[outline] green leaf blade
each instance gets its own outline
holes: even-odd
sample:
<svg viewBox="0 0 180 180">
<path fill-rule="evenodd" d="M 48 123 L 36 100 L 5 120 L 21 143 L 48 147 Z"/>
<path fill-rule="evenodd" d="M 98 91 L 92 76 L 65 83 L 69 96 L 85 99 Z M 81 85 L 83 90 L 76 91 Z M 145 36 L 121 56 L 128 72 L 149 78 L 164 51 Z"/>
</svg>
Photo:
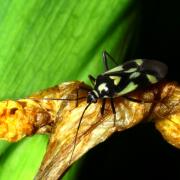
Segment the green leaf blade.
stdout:
<svg viewBox="0 0 180 180">
<path fill-rule="evenodd" d="M 65 0 L 43 1 L 39 0 L 25 1 L 21 0 L 7 1 L 0 0 L 0 75 L 1 79 L 0 82 L 1 88 L 0 95 L 1 99 L 5 99 L 25 97 L 33 92 L 67 81 L 74 80 L 82 80 L 87 81 L 88 74 L 97 75 L 103 71 L 102 58 L 102 51 L 106 49 L 108 52 L 112 52 L 113 56 L 118 57 L 119 63 L 125 56 L 128 48 L 132 41 L 138 19 L 138 7 L 133 0 L 110 0 L 98 1 L 94 0 L 90 1 Z M 37 171 L 44 154 L 47 142 L 47 137 L 34 136 L 31 140 L 25 139 L 15 145 L 5 144 L 1 144 L 0 173 L 0 179 L 4 180 L 9 176 L 10 170 L 12 170 L 11 179 L 23 179 L 27 177 L 32 180 Z"/>
</svg>

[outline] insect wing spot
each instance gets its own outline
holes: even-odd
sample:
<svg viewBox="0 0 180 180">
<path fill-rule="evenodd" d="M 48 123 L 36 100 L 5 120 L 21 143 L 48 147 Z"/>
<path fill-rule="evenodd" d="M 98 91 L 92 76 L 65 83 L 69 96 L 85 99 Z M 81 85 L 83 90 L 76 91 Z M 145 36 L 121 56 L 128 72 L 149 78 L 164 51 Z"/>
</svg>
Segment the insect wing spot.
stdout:
<svg viewBox="0 0 180 180">
<path fill-rule="evenodd" d="M 146 76 L 150 83 L 153 84 L 158 82 L 158 80 L 155 76 L 148 74 L 146 74 Z"/>
<path fill-rule="evenodd" d="M 142 74 L 139 72 L 135 72 L 131 74 L 130 74 L 129 78 L 132 79 L 134 79 L 140 76 Z"/>
<path fill-rule="evenodd" d="M 121 65 L 122 66 L 118 66 L 105 72 L 104 74 L 107 74 L 115 72 L 120 72 L 124 70 L 123 66 Z"/>
<path fill-rule="evenodd" d="M 120 83 L 121 77 L 119 76 L 110 76 L 109 75 L 110 79 L 114 80 L 114 85 L 116 85 L 116 86 Z"/>
<path fill-rule="evenodd" d="M 136 59 L 135 61 L 138 66 L 141 66 L 143 64 L 143 60 L 141 59 Z"/>
<path fill-rule="evenodd" d="M 117 92 L 117 96 L 120 96 L 128 93 L 133 91 L 134 90 L 139 86 L 133 82 L 130 82 L 127 86 L 118 93 Z"/>
<path fill-rule="evenodd" d="M 138 70 L 136 69 L 138 68 L 131 68 L 123 72 L 128 73 L 132 73 Z"/>
</svg>

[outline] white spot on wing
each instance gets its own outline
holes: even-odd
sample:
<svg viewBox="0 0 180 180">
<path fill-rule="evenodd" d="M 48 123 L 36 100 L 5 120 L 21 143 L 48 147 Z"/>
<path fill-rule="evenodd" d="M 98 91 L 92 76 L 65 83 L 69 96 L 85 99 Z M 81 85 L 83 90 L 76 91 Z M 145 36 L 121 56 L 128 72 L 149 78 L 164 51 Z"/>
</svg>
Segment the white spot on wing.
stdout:
<svg viewBox="0 0 180 180">
<path fill-rule="evenodd" d="M 157 78 L 155 76 L 148 74 L 146 74 L 147 79 L 148 77 L 149 82 L 153 84 L 158 82 Z"/>
<path fill-rule="evenodd" d="M 123 71 L 123 67 L 122 66 L 118 66 L 105 72 L 104 74 L 106 74 L 114 72 L 118 72 Z"/>
<path fill-rule="evenodd" d="M 116 87 L 119 83 L 121 79 L 121 77 L 119 76 L 109 76 L 111 80 L 112 78 L 114 81 L 114 85 L 116 85 Z"/>
<path fill-rule="evenodd" d="M 129 77 L 130 79 L 134 79 L 140 76 L 140 72 L 136 72 L 132 73 Z"/>
<path fill-rule="evenodd" d="M 143 64 L 143 60 L 142 59 L 138 59 L 134 61 L 140 66 Z"/>
<path fill-rule="evenodd" d="M 123 95 L 133 91 L 134 90 L 139 86 L 133 82 L 130 82 L 123 90 L 118 93 L 117 92 L 117 96 Z"/>
<path fill-rule="evenodd" d="M 131 73 L 137 71 L 137 68 L 131 68 L 125 71 L 123 72 L 127 73 Z"/>
</svg>

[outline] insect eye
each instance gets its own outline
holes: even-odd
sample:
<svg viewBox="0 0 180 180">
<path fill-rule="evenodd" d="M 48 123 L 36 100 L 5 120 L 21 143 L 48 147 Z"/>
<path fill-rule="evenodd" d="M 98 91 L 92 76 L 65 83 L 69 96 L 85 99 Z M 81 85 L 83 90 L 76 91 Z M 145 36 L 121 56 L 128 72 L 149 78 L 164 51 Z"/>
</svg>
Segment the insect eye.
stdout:
<svg viewBox="0 0 180 180">
<path fill-rule="evenodd" d="M 97 93 L 96 95 L 94 91 L 90 92 L 89 91 L 87 98 L 87 103 L 96 103 L 97 101 Z"/>
</svg>

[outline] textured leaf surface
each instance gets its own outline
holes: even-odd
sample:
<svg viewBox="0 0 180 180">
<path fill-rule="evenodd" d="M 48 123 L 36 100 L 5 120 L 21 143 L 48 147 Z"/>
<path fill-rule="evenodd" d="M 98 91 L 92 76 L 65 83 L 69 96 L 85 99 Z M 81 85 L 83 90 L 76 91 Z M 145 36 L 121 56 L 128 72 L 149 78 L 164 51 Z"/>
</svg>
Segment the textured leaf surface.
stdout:
<svg viewBox="0 0 180 180">
<path fill-rule="evenodd" d="M 120 57 L 119 62 L 124 58 L 126 50 L 130 43 L 136 29 L 136 21 L 137 17 L 136 6 L 132 0 L 110 0 L 99 1 L 95 0 L 89 1 L 65 0 L 57 1 L 59 0 L 49 1 L 33 0 L 29 1 L 19 0 L 8 1 L 0 0 L 0 87 L 1 85 L 0 96 L 1 99 L 14 98 L 18 98 L 26 96 L 35 91 L 49 87 L 64 81 L 73 80 L 86 80 L 89 73 L 96 75 L 103 70 L 101 59 L 101 54 L 104 49 L 110 52 L 116 57 Z M 44 154 L 47 141 L 47 137 L 37 136 L 31 138 L 27 138 L 20 142 L 15 144 L 0 142 L 0 179 L 24 179 L 29 180 L 33 178 L 37 171 Z M 68 177 L 68 175 L 66 179 L 73 179 Z"/>
</svg>

